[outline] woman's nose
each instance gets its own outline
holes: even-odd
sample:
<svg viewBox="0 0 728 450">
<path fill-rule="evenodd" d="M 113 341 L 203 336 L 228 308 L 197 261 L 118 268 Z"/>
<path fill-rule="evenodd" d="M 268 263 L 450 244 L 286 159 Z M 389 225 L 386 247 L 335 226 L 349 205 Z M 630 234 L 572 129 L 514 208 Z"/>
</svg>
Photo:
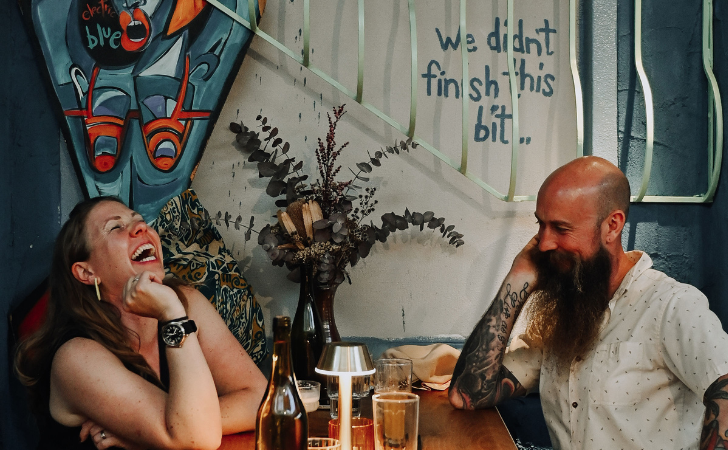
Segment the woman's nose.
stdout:
<svg viewBox="0 0 728 450">
<path fill-rule="evenodd" d="M 145 232 L 147 228 L 147 224 L 143 221 L 138 221 L 140 222 L 136 222 L 132 228 L 132 236 L 136 236 Z"/>
</svg>

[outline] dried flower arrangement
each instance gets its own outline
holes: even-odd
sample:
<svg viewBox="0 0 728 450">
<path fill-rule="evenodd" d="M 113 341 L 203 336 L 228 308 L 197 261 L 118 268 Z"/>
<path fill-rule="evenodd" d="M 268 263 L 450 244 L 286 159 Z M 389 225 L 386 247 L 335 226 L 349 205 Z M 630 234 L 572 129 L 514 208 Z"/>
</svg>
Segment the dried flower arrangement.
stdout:
<svg viewBox="0 0 728 450">
<path fill-rule="evenodd" d="M 329 130 L 324 143 L 319 137 L 315 154 L 318 165 L 319 179 L 312 183 L 305 183 L 309 176 L 301 173 L 303 162 L 289 155 L 290 144 L 278 137 L 278 129 L 269 125 L 266 117 L 258 116 L 260 133 L 250 129 L 242 123 L 231 122 L 229 129 L 236 134 L 235 146 L 248 156 L 248 161 L 257 163 L 260 178 L 270 178 L 265 192 L 274 199 L 286 195 L 275 202 L 276 206 L 286 209 L 277 211 L 278 223 L 264 227 L 258 234 L 258 243 L 267 253 L 274 265 L 290 268 L 289 278 L 298 282 L 302 265 L 311 263 L 320 286 L 337 285 L 350 278 L 346 268 L 369 255 L 371 247 L 378 241 L 385 243 L 391 232 L 408 229 L 410 225 L 439 231 L 449 244 L 458 247 L 464 244 L 463 235 L 454 230 L 454 225 L 445 225 L 445 218 L 438 218 L 430 211 L 423 213 L 406 211 L 402 216 L 390 212 L 381 216 L 381 226 L 361 222 L 373 212 L 378 202 L 374 197 L 377 191 L 375 187 L 361 188 L 353 183 L 370 181 L 365 175 L 381 165 L 382 158 L 418 147 L 412 140 L 402 141 L 372 154 L 367 152 L 370 160 L 356 164 L 357 172 L 350 170 L 354 177 L 346 181 L 336 181 L 341 169 L 336 160 L 349 143 L 337 146 L 335 138 L 337 124 L 345 112 L 343 104 L 328 115 Z M 242 224 L 242 216 L 238 217 L 233 223 L 236 229 L 246 228 L 245 239 L 250 240 L 254 222 L 252 216 L 249 225 Z M 229 227 L 232 217 L 229 213 L 218 212 L 216 220 L 219 226 L 223 221 Z"/>
</svg>

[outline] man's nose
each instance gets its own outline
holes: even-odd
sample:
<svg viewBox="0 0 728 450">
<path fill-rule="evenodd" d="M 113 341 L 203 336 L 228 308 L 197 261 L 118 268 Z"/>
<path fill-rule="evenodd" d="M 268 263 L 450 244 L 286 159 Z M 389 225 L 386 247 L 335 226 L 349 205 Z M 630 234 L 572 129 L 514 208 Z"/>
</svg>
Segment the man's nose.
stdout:
<svg viewBox="0 0 728 450">
<path fill-rule="evenodd" d="M 553 234 L 546 229 L 539 230 L 539 240 L 538 245 L 539 251 L 544 252 L 556 249 L 557 247 Z"/>
</svg>

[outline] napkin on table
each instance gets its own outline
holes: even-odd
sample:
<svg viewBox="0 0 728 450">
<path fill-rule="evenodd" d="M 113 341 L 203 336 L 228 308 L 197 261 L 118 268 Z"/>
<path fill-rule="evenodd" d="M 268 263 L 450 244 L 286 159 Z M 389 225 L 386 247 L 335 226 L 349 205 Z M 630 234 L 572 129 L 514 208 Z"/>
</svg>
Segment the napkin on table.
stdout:
<svg viewBox="0 0 728 450">
<path fill-rule="evenodd" d="M 456 349 L 449 345 L 441 343 L 422 346 L 418 345 L 407 345 L 391 348 L 383 352 L 382 358 L 398 358 L 411 359 L 413 362 L 413 385 L 418 379 L 426 389 L 441 390 L 446 390 L 449 386 L 456 363 L 461 351 Z"/>
</svg>

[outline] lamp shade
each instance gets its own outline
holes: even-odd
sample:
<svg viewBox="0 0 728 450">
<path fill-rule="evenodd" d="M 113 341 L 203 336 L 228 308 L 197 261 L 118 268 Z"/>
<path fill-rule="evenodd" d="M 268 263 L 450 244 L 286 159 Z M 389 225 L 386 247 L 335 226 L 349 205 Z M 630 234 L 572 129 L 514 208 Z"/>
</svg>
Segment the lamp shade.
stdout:
<svg viewBox="0 0 728 450">
<path fill-rule="evenodd" d="M 319 373 L 327 375 L 338 375 L 346 373 L 352 375 L 366 375 L 374 373 L 375 369 L 365 344 L 354 342 L 333 342 L 325 345 L 322 354 L 315 370 Z"/>
</svg>

